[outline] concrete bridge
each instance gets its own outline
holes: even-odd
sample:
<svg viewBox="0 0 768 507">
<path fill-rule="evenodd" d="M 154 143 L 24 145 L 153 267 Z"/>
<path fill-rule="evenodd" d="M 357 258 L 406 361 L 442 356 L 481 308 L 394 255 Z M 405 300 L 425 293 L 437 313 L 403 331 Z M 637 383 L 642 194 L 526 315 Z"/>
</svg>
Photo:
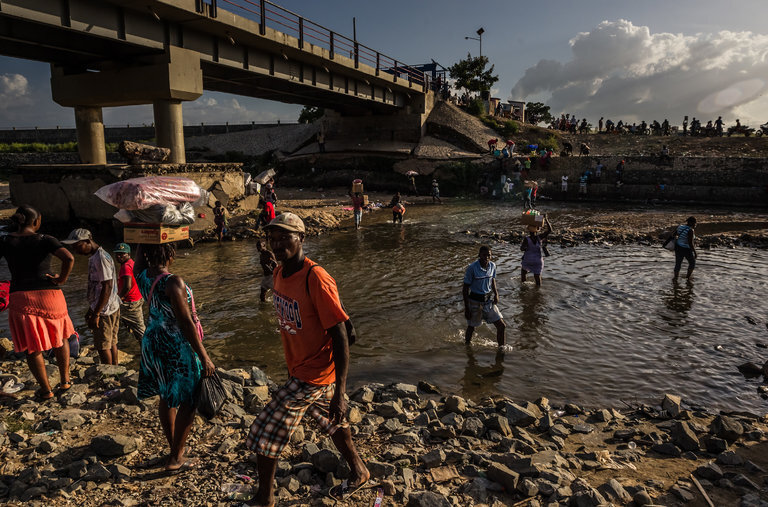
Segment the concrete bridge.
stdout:
<svg viewBox="0 0 768 507">
<path fill-rule="evenodd" d="M 74 109 L 80 158 L 84 164 L 106 164 L 102 107 L 153 104 L 156 144 L 171 149 L 171 163 L 185 163 L 181 101 L 196 100 L 205 89 L 298 104 L 319 106 L 335 112 L 327 121 L 342 124 L 346 118 L 355 117 L 351 128 L 359 128 L 361 117 L 376 115 L 376 123 L 391 132 L 392 140 L 409 140 L 420 137 L 432 100 L 426 74 L 266 0 L 0 0 L 0 54 L 50 63 L 53 101 Z M 328 125 L 324 128 L 344 132 L 344 127 Z"/>
</svg>

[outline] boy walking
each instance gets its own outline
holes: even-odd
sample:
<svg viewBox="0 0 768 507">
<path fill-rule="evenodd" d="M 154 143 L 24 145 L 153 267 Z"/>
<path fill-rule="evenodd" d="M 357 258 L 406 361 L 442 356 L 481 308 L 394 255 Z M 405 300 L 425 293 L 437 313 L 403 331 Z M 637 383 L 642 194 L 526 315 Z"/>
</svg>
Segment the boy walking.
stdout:
<svg viewBox="0 0 768 507">
<path fill-rule="evenodd" d="M 98 352 L 102 364 L 118 364 L 117 334 L 119 329 L 120 305 L 117 289 L 115 266 L 111 256 L 93 240 L 91 232 L 86 229 L 80 228 L 72 231 L 63 244 L 71 245 L 74 252 L 89 258 L 87 297 L 89 308 L 85 316 L 89 328 L 94 332 L 94 346 Z"/>
<path fill-rule="evenodd" d="M 120 325 L 133 335 L 136 340 L 141 342 L 143 336 L 145 331 L 145 325 L 143 313 L 143 299 L 139 291 L 134 275 L 134 262 L 131 256 L 131 249 L 129 245 L 125 243 L 119 243 L 115 248 L 113 252 L 120 266 L 118 277 L 118 296 L 120 299 Z"/>
<path fill-rule="evenodd" d="M 502 347 L 505 343 L 505 330 L 506 326 L 497 305 L 499 301 L 498 291 L 496 285 L 496 265 L 491 260 L 491 249 L 486 245 L 480 247 L 478 260 L 469 265 L 466 270 L 463 282 L 462 295 L 464 303 L 464 313 L 467 323 L 465 342 L 470 343 L 475 327 L 480 326 L 483 320 L 490 324 L 494 324 L 497 330 L 497 344 Z"/>
</svg>

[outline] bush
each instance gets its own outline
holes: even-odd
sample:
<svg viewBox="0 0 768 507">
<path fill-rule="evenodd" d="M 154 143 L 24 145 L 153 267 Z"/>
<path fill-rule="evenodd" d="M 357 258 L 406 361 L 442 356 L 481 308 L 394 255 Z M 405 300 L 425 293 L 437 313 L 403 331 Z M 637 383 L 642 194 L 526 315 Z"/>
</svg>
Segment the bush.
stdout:
<svg viewBox="0 0 768 507">
<path fill-rule="evenodd" d="M 518 134 L 520 130 L 520 128 L 517 122 L 512 120 L 508 120 L 504 122 L 502 132 L 507 137 Z"/>
<path fill-rule="evenodd" d="M 559 153 L 559 144 L 557 139 L 554 134 L 549 134 L 545 141 L 540 144 L 539 148 L 553 151 L 555 153 Z"/>
<path fill-rule="evenodd" d="M 472 115 L 479 116 L 486 114 L 485 108 L 485 104 L 483 100 L 479 98 L 476 98 L 471 100 L 467 106 L 467 112 Z"/>
</svg>

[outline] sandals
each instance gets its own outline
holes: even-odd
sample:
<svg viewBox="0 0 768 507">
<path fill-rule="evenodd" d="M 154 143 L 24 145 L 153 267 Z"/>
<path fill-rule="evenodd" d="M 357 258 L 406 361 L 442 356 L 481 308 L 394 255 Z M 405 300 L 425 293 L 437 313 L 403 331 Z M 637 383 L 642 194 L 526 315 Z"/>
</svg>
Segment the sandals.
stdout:
<svg viewBox="0 0 768 507">
<path fill-rule="evenodd" d="M 72 385 L 71 381 L 66 381 L 68 382 L 61 382 L 57 388 L 57 390 L 58 394 L 62 394 L 67 391 L 72 387 Z"/>
<path fill-rule="evenodd" d="M 197 467 L 199 460 L 195 459 L 189 459 L 184 461 L 184 462 L 180 467 L 173 469 L 165 469 L 166 476 L 174 476 L 179 474 L 184 473 Z"/>
<path fill-rule="evenodd" d="M 35 399 L 39 401 L 46 401 L 51 399 L 55 397 L 53 391 L 49 390 L 38 389 L 34 394 Z"/>
<path fill-rule="evenodd" d="M 370 484 L 368 479 L 356 485 L 350 485 L 348 481 L 344 480 L 340 485 L 332 487 L 328 492 L 328 496 L 337 501 L 343 501 L 348 497 L 363 489 L 374 487 L 376 485 Z"/>
</svg>

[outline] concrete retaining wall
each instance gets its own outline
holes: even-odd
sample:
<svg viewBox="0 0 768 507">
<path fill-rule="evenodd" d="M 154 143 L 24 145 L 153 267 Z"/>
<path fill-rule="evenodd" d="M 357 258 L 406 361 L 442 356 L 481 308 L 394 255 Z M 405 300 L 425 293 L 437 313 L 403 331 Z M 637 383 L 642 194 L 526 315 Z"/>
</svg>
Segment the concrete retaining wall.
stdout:
<svg viewBox="0 0 768 507">
<path fill-rule="evenodd" d="M 216 194 L 210 199 L 241 199 L 244 195 L 244 182 L 241 164 L 180 164 L 91 166 L 87 165 L 47 165 L 19 167 L 8 177 L 12 202 L 16 205 L 29 204 L 41 212 L 46 222 L 67 223 L 82 220 L 88 222 L 110 222 L 117 209 L 95 196 L 94 192 L 104 185 L 131 178 L 153 175 L 178 176 L 190 178 L 203 188 Z M 196 211 L 206 213 L 206 219 L 195 223 L 192 231 L 212 225 L 212 214 L 209 210 L 201 209 Z"/>
</svg>

